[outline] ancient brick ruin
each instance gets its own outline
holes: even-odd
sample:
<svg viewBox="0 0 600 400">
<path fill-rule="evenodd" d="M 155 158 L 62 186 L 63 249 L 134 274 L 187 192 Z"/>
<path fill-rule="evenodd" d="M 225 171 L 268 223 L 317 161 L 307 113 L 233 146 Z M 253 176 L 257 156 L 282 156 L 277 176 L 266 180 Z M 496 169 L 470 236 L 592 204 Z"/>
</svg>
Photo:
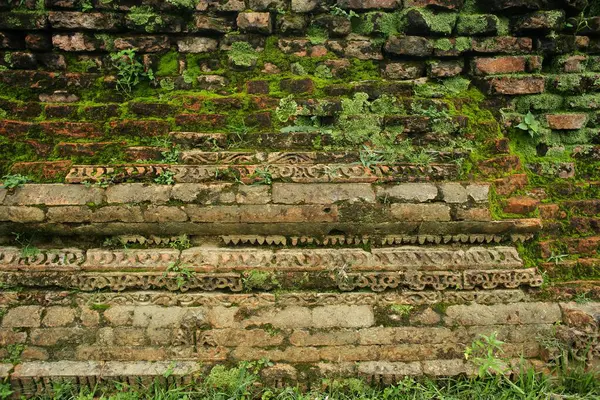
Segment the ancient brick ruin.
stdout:
<svg viewBox="0 0 600 400">
<path fill-rule="evenodd" d="M 267 358 L 276 364 L 263 371 L 265 379 L 276 385 L 328 376 L 361 376 L 372 382 L 392 382 L 405 376 L 450 376 L 474 372 L 463 351 L 480 334 L 499 333 L 507 358 L 524 358 L 540 369 L 552 363 L 556 354 L 547 342 L 564 341 L 573 357 L 592 366 L 599 352 L 600 157 L 600 4 L 586 0 L 0 0 L 0 172 L 6 188 L 0 190 L 0 372 L 21 394 L 41 391 L 62 378 L 91 385 L 103 379 L 152 378 L 175 366 L 171 379 L 189 380 L 189 374 L 219 364 Z"/>
</svg>

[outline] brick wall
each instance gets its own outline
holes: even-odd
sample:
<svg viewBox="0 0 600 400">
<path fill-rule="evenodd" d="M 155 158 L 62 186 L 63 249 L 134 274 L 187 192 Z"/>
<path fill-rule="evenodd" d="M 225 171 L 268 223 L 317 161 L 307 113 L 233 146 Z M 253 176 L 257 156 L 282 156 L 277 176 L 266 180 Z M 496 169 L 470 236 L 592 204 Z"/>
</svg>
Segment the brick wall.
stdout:
<svg viewBox="0 0 600 400">
<path fill-rule="evenodd" d="M 541 0 L 275 0 L 178 1 L 64 0 L 0 0 L 0 174 L 6 187 L 0 190 L 0 277 L 6 289 L 0 296 L 2 372 L 24 393 L 57 376 L 100 377 L 161 375 L 171 361 L 178 361 L 178 376 L 195 370 L 194 360 L 210 364 L 268 357 L 279 364 L 270 371 L 270 380 L 310 380 L 319 375 L 357 375 L 388 382 L 404 375 L 452 375 L 474 371 L 461 352 L 478 334 L 497 331 L 506 343 L 506 357 L 550 360 L 552 353 L 540 347 L 538 337 L 553 334 L 556 321 L 579 330 L 597 357 L 597 342 L 599 234 L 600 9 L 593 1 Z"/>
</svg>

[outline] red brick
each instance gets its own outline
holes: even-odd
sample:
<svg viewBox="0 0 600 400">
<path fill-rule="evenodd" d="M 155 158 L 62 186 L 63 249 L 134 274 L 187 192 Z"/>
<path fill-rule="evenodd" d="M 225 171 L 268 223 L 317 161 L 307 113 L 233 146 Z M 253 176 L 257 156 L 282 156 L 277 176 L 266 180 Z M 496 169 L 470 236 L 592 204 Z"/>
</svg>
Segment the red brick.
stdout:
<svg viewBox="0 0 600 400">
<path fill-rule="evenodd" d="M 526 68 L 526 56 L 503 56 L 505 57 L 485 58 L 475 58 L 473 61 L 473 67 L 475 74 L 480 75 L 505 74 L 511 73 L 524 72 Z"/>
<path fill-rule="evenodd" d="M 168 134 L 170 130 L 169 123 L 161 121 L 128 120 L 123 121 L 114 121 L 110 124 L 112 132 L 117 135 L 130 136 L 159 136 Z"/>
<path fill-rule="evenodd" d="M 529 94 L 538 94 L 544 92 L 545 79 L 543 77 L 527 76 L 520 77 L 505 76 L 501 77 L 488 78 L 486 82 L 489 94 L 518 95 Z"/>
<path fill-rule="evenodd" d="M 26 135 L 31 128 L 35 125 L 29 122 L 8 120 L 0 121 L 0 135 L 12 138 L 17 138 L 17 137 Z"/>
<path fill-rule="evenodd" d="M 496 193 L 500 195 L 509 195 L 517 190 L 525 187 L 528 183 L 528 178 L 526 174 L 515 174 L 507 177 L 495 180 L 494 182 L 496 189 Z"/>
<path fill-rule="evenodd" d="M 119 145 L 125 145 L 125 142 L 105 142 L 83 143 L 70 143 L 60 142 L 56 147 L 57 152 L 61 156 L 67 157 L 72 156 L 92 156 L 99 152 L 104 150 L 111 146 Z"/>
<path fill-rule="evenodd" d="M 556 219 L 559 215 L 560 209 L 559 211 L 559 206 L 556 204 L 543 204 L 539 206 L 540 216 L 543 219 Z"/>
<path fill-rule="evenodd" d="M 180 114 L 175 117 L 175 121 L 177 125 L 185 129 L 193 129 L 196 127 L 203 127 L 207 128 L 222 127 L 225 125 L 226 119 L 226 115 L 216 114 Z"/>
<path fill-rule="evenodd" d="M 529 213 L 533 211 L 537 208 L 539 204 L 539 200 L 527 197 L 514 197 L 506 200 L 506 204 L 503 208 L 504 212 L 516 214 L 525 214 Z"/>
<path fill-rule="evenodd" d="M 514 155 L 506 155 L 504 156 L 496 157 L 479 163 L 479 168 L 484 174 L 489 175 L 501 175 L 508 172 L 520 169 L 521 165 L 520 158 Z"/>
<path fill-rule="evenodd" d="M 534 46 L 531 38 L 521 37 L 497 36 L 499 37 L 487 38 L 472 38 L 472 50 L 479 53 L 513 53 L 530 52 Z"/>
<path fill-rule="evenodd" d="M 550 128 L 557 130 L 567 130 L 580 129 L 584 127 L 587 121 L 587 115 L 583 113 L 577 113 L 575 114 L 547 114 L 546 119 Z"/>
<path fill-rule="evenodd" d="M 47 179 L 52 178 L 66 174 L 72 165 L 72 161 L 44 161 L 42 162 L 16 162 L 11 168 L 11 172 L 16 174 L 40 176 Z"/>
<path fill-rule="evenodd" d="M 40 123 L 40 125 L 45 134 L 49 135 L 73 137 L 74 138 L 90 138 L 102 136 L 102 131 L 96 124 L 84 122 L 51 122 L 45 121 Z"/>
</svg>

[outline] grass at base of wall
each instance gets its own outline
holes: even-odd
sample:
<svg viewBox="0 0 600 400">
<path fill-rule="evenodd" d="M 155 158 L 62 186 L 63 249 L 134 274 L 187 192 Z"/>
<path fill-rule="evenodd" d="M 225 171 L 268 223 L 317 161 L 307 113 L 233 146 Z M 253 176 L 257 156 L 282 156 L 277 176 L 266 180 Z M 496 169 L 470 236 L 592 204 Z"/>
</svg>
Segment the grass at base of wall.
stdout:
<svg viewBox="0 0 600 400">
<path fill-rule="evenodd" d="M 296 386 L 275 388 L 263 385 L 260 381 L 259 370 L 242 366 L 231 368 L 216 365 L 207 376 L 199 377 L 196 383 L 186 386 L 166 385 L 158 379 L 146 386 L 132 387 L 122 383 L 114 383 L 111 387 L 97 388 L 93 391 L 85 388 L 77 390 L 71 383 L 54 384 L 52 392 L 38 396 L 27 396 L 26 398 L 62 400 L 71 399 L 112 399 L 119 400 L 152 399 L 159 400 L 192 399 L 222 400 L 231 399 L 292 400 L 310 400 L 401 399 L 425 400 L 434 399 L 447 400 L 454 399 L 525 399 L 529 400 L 556 399 L 600 399 L 600 381 L 597 375 L 576 368 L 550 377 L 530 370 L 525 370 L 511 379 L 501 376 L 488 375 L 475 378 L 461 377 L 433 379 L 429 378 L 406 378 L 395 385 L 387 386 L 372 386 L 359 379 L 354 378 L 338 379 L 324 379 L 311 388 Z M 7 398 L 11 395 L 10 386 L 6 384 L 0 384 L 0 398 Z"/>
</svg>

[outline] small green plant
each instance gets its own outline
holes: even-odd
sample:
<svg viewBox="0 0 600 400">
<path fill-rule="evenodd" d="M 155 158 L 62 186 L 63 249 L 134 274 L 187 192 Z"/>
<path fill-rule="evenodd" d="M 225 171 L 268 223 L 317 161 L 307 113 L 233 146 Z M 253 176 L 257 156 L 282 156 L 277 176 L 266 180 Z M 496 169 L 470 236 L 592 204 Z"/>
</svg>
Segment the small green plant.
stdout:
<svg viewBox="0 0 600 400">
<path fill-rule="evenodd" d="M 254 289 L 270 290 L 274 287 L 278 287 L 279 283 L 275 275 L 271 272 L 262 271 L 256 270 L 251 270 L 242 274 L 242 283 L 246 291 L 250 291 Z"/>
<path fill-rule="evenodd" d="M 151 70 L 145 71 L 143 66 L 137 59 L 135 49 L 127 49 L 111 54 L 111 59 L 115 68 L 117 69 L 117 82 L 116 86 L 117 90 L 126 96 L 130 97 L 134 88 L 145 78 L 151 80 L 155 79 Z"/>
<path fill-rule="evenodd" d="M 174 177 L 175 173 L 171 171 L 164 171 L 160 173 L 159 174 L 154 180 L 155 183 L 165 185 L 171 185 L 175 184 L 175 180 Z"/>
<path fill-rule="evenodd" d="M 258 59 L 258 55 L 256 51 L 249 43 L 242 41 L 237 41 L 232 44 L 230 49 L 228 53 L 228 57 L 234 65 L 242 67 L 250 67 L 254 65 Z"/>
<path fill-rule="evenodd" d="M 319 26 L 311 25 L 307 31 L 307 37 L 311 44 L 316 45 L 324 44 L 329 38 L 327 30 Z"/>
<path fill-rule="evenodd" d="M 395 313 L 402 317 L 406 317 L 410 316 L 410 315 L 414 308 L 415 307 L 411 305 L 401 304 L 393 304 L 390 306 L 390 310 Z"/>
<path fill-rule="evenodd" d="M 470 346 L 467 346 L 464 352 L 464 356 L 466 360 L 471 360 L 478 369 L 478 373 L 480 377 L 498 375 L 503 375 L 506 370 L 506 363 L 498 356 L 503 353 L 502 347 L 504 342 L 497 339 L 497 332 L 493 332 L 488 336 L 480 334 L 478 338 L 474 340 Z"/>
<path fill-rule="evenodd" d="M 584 304 L 588 303 L 593 300 L 590 297 L 590 293 L 588 292 L 580 292 L 575 295 L 573 299 L 577 304 Z"/>
<path fill-rule="evenodd" d="M 91 0 L 82 0 L 81 5 L 81 9 L 83 12 L 87 12 L 93 10 L 94 8 Z"/>
<path fill-rule="evenodd" d="M 538 135 L 540 131 L 541 125 L 536 119 L 534 115 L 529 111 L 524 118 L 522 122 L 517 125 L 516 128 L 520 129 L 529 133 L 532 138 Z"/>
<path fill-rule="evenodd" d="M 14 240 L 21 248 L 21 258 L 30 258 L 35 257 L 40 254 L 40 250 L 36 246 L 32 245 L 32 237 L 26 238 L 23 233 L 14 232 L 12 233 L 15 237 Z"/>
<path fill-rule="evenodd" d="M 568 254 L 555 254 L 553 251 L 549 257 L 548 257 L 546 261 L 549 262 L 554 262 L 556 266 L 566 258 L 568 257 Z"/>
<path fill-rule="evenodd" d="M 163 277 L 174 277 L 176 282 L 177 288 L 180 289 L 194 277 L 195 273 L 194 271 L 184 266 L 179 262 L 171 262 L 163 274 Z"/>
<path fill-rule="evenodd" d="M 183 234 L 175 239 L 170 241 L 169 246 L 172 248 L 179 250 L 184 250 L 189 248 L 192 246 L 191 242 L 189 238 L 186 234 Z"/>
<path fill-rule="evenodd" d="M 198 3 L 198 0 L 167 0 L 168 3 L 172 4 L 177 7 L 184 9 L 192 10 L 195 9 Z"/>
<path fill-rule="evenodd" d="M 170 91 L 174 90 L 175 88 L 175 83 L 173 79 L 169 78 L 165 78 L 160 80 L 160 87 L 165 90 Z"/>
<path fill-rule="evenodd" d="M 6 348 L 7 356 L 1 361 L 7 363 L 16 364 L 20 363 L 21 354 L 22 354 L 25 348 L 25 345 L 21 344 L 9 344 L 4 348 Z"/>
<path fill-rule="evenodd" d="M 300 63 L 296 62 L 290 65 L 290 69 L 293 74 L 298 75 L 307 75 L 307 73 L 304 67 Z"/>
<path fill-rule="evenodd" d="M 109 304 L 97 303 L 92 303 L 89 307 L 90 310 L 100 311 L 104 311 L 110 308 L 111 307 Z"/>
<path fill-rule="evenodd" d="M 171 164 L 177 164 L 179 161 L 180 156 L 181 152 L 180 147 L 179 145 L 172 145 L 169 149 L 161 152 L 162 159 L 161 160 L 162 163 Z"/>
<path fill-rule="evenodd" d="M 25 176 L 18 174 L 10 174 L 8 175 L 4 175 L 2 178 L 3 184 L 2 188 L 7 189 L 13 189 L 21 186 L 30 181 L 30 179 L 26 176 Z"/>
<path fill-rule="evenodd" d="M 267 166 L 263 168 L 256 168 L 256 169 L 251 175 L 251 177 L 255 179 L 255 180 L 254 184 L 271 185 L 273 181 L 272 174 L 269 170 L 269 166 Z"/>
<path fill-rule="evenodd" d="M 339 16 L 343 17 L 349 20 L 352 20 L 353 18 L 357 18 L 360 16 L 353 10 L 347 11 L 339 7 L 339 6 L 334 5 L 330 7 L 330 12 L 332 15 Z"/>
<path fill-rule="evenodd" d="M 141 6 L 133 6 L 130 10 L 126 17 L 130 21 L 137 26 L 144 26 L 146 32 L 151 33 L 156 31 L 159 27 L 163 25 L 163 21 L 160 14 L 156 13 L 152 7 L 147 5 Z"/>
<path fill-rule="evenodd" d="M 186 84 L 192 84 L 195 80 L 197 77 L 193 72 L 187 69 L 185 69 L 182 74 L 183 79 Z"/>
<path fill-rule="evenodd" d="M 329 79 L 333 78 L 333 75 L 330 69 L 325 65 L 320 65 L 316 67 L 314 74 L 317 78 L 324 79 Z"/>
<path fill-rule="evenodd" d="M 11 397 L 14 392 L 11 388 L 11 386 L 9 382 L 0 382 L 0 399 L 7 399 Z"/>
<path fill-rule="evenodd" d="M 279 106 L 277 107 L 275 112 L 278 119 L 282 122 L 287 122 L 291 118 L 298 114 L 298 105 L 293 98 L 293 94 L 286 97 L 281 99 L 280 98 Z"/>
</svg>

